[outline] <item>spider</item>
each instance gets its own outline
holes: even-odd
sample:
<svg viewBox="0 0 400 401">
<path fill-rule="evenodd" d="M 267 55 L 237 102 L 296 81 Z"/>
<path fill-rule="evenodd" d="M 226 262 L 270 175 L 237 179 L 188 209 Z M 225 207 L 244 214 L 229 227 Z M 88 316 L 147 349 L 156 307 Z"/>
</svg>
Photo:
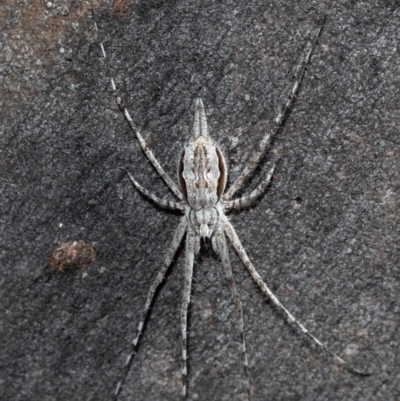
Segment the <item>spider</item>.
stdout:
<svg viewBox="0 0 400 401">
<path fill-rule="evenodd" d="M 228 170 L 222 151 L 215 145 L 209 133 L 203 102 L 199 97 L 195 102 L 195 114 L 192 140 L 182 151 L 178 168 L 178 185 L 174 183 L 157 160 L 132 120 L 117 91 L 115 82 L 110 72 L 103 43 L 99 43 L 110 79 L 115 100 L 137 138 L 143 151 L 156 170 L 179 201 L 172 201 L 160 198 L 145 188 L 127 171 L 129 178 L 136 189 L 161 207 L 182 212 L 183 216 L 177 228 L 161 269 L 150 287 L 136 334 L 131 343 L 131 350 L 127 357 L 124 370 L 114 392 L 114 398 L 116 401 L 129 370 L 151 306 L 157 289 L 163 281 L 177 251 L 186 234 L 185 253 L 185 274 L 182 306 L 180 310 L 182 342 L 181 350 L 182 356 L 182 385 L 181 396 L 184 401 L 187 396 L 187 320 L 193 274 L 194 259 L 200 250 L 201 240 L 211 240 L 212 246 L 221 259 L 223 268 L 235 307 L 240 333 L 242 362 L 246 383 L 247 399 L 251 399 L 242 305 L 234 282 L 227 243 L 228 238 L 251 276 L 260 289 L 286 317 L 314 342 L 354 373 L 363 375 L 364 373 L 348 364 L 306 329 L 282 304 L 264 281 L 251 262 L 232 225 L 226 215 L 230 210 L 248 207 L 262 195 L 271 182 L 276 164 L 274 163 L 261 183 L 249 195 L 234 199 L 234 195 L 242 189 L 247 178 L 251 175 L 263 156 L 268 144 L 281 127 L 293 103 L 325 23 L 326 16 L 317 30 L 310 44 L 309 49 L 297 72 L 292 90 L 276 119 L 274 127 L 265 135 L 244 170 L 230 188 L 226 190 Z"/>
</svg>

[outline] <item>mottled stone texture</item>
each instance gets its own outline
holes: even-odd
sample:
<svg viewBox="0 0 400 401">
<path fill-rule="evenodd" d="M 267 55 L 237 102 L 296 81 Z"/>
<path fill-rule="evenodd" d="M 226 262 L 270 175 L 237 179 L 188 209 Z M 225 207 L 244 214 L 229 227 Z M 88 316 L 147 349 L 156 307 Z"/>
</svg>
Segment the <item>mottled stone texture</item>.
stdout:
<svg viewBox="0 0 400 401">
<path fill-rule="evenodd" d="M 175 177 L 179 155 L 191 132 L 195 97 L 204 99 L 211 134 L 223 149 L 230 165 L 229 183 L 236 178 L 287 97 L 298 64 L 329 2 L 316 1 L 290 2 L 283 0 L 146 0 L 107 2 L 4 0 L 1 7 L 0 57 L 1 147 L 1 296 L 0 399 L 19 401 L 109 400 L 129 347 L 149 286 L 156 274 L 178 221 L 177 216 L 159 209 L 134 190 L 121 166 L 130 170 L 139 182 L 162 197 L 169 192 L 141 151 L 136 140 L 114 102 L 93 26 L 92 9 L 96 16 L 118 86 L 132 116 L 166 171 Z M 400 134 L 400 7 L 398 1 L 341 1 L 335 1 L 295 105 L 273 147 L 282 155 L 271 189 L 253 208 L 229 215 L 255 266 L 290 311 L 333 350 L 357 366 L 375 373 L 363 378 L 350 374 L 303 337 L 262 295 L 232 251 L 232 263 L 244 309 L 253 400 L 400 400 Z M 219 259 L 205 246 L 196 264 L 189 327 L 189 400 L 245 400 L 237 322 Z M 120 400 L 178 401 L 180 386 L 180 338 L 179 313 L 183 284 L 183 250 L 159 293 Z M 63 273 L 49 266 L 49 258 L 57 243 L 83 240 L 96 249 L 96 260 L 85 269 L 69 269 Z M 268 155 L 248 186 L 254 188 L 268 167 Z"/>
</svg>

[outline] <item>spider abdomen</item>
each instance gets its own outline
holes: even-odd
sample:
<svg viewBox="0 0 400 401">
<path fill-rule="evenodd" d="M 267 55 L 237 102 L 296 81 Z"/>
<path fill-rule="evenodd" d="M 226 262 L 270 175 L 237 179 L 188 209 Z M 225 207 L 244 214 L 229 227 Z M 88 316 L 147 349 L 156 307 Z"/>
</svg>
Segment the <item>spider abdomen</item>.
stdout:
<svg viewBox="0 0 400 401">
<path fill-rule="evenodd" d="M 186 148 L 183 155 L 183 168 L 181 181 L 185 187 L 186 199 L 190 206 L 196 210 L 202 208 L 212 207 L 219 201 L 218 184 L 221 173 L 219 169 L 219 162 L 216 148 L 208 138 L 208 142 L 204 137 L 200 137 L 191 142 Z"/>
<path fill-rule="evenodd" d="M 191 141 L 186 147 L 182 153 L 179 165 L 178 176 L 182 192 L 188 204 L 195 210 L 213 208 L 219 201 L 225 189 L 227 177 L 226 164 L 222 153 L 209 136 L 204 107 L 201 99 L 197 99 L 194 126 L 194 135 Z"/>
</svg>

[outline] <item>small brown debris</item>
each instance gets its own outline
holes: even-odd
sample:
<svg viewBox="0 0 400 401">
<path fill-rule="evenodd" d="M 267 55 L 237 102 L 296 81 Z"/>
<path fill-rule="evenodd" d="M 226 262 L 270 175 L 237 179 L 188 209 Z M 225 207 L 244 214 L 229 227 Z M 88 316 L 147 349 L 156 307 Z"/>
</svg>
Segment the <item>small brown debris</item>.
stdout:
<svg viewBox="0 0 400 401">
<path fill-rule="evenodd" d="M 114 17 L 118 18 L 123 16 L 129 9 L 129 7 L 133 4 L 135 4 L 135 0 L 115 0 L 112 7 L 112 12 Z"/>
<path fill-rule="evenodd" d="M 78 268 L 83 268 L 87 267 L 90 263 L 94 261 L 96 253 L 93 247 L 81 240 L 78 241 L 68 242 L 58 242 L 57 246 L 52 253 L 50 257 L 50 262 L 51 266 L 55 267 L 59 270 L 63 272 L 67 269 Z"/>
</svg>

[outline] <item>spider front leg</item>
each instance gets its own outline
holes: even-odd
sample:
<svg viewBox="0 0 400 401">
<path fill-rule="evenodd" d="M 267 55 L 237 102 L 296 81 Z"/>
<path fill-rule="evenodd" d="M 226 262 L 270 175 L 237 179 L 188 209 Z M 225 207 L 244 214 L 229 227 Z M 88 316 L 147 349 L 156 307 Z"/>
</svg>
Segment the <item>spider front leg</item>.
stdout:
<svg viewBox="0 0 400 401">
<path fill-rule="evenodd" d="M 354 367 L 344 360 L 331 350 L 317 338 L 313 335 L 288 311 L 274 294 L 263 280 L 252 264 L 233 227 L 225 215 L 222 218 L 222 225 L 225 232 L 242 261 L 248 270 L 252 278 L 264 294 L 271 299 L 273 303 L 280 311 L 284 313 L 290 322 L 295 324 L 300 329 L 302 333 L 306 335 L 314 342 L 321 347 L 349 370 L 354 373 L 365 376 L 371 374 L 369 373 L 363 372 Z"/>
<path fill-rule="evenodd" d="M 143 327 L 146 320 L 157 289 L 164 279 L 168 269 L 172 262 L 177 250 L 181 243 L 188 226 L 188 221 L 186 216 L 184 216 L 181 221 L 175 232 L 171 246 L 165 258 L 163 266 L 157 275 L 149 290 L 143 312 L 137 328 L 137 333 L 131 343 L 131 350 L 127 357 L 124 369 L 120 379 L 114 392 L 115 400 L 117 399 L 130 368 L 136 349 L 139 339 L 142 333 Z"/>
<path fill-rule="evenodd" d="M 251 398 L 250 391 L 250 384 L 248 372 L 248 364 L 246 348 L 244 329 L 244 322 L 242 304 L 238 294 L 235 282 L 233 276 L 227 243 L 225 235 L 221 226 L 215 235 L 215 241 L 218 251 L 220 255 L 223 267 L 228 284 L 235 307 L 239 325 L 243 366 L 244 371 L 246 380 L 246 388 L 248 396 L 248 400 L 252 399 Z"/>
<path fill-rule="evenodd" d="M 197 247 L 198 239 L 199 238 L 196 234 L 193 228 L 189 225 L 186 239 L 185 260 L 184 287 L 184 291 L 180 315 L 181 317 L 182 348 L 182 399 L 186 400 L 187 374 L 187 327 L 188 309 L 190 300 L 191 288 L 193 276 L 193 270 L 195 251 Z"/>
</svg>

